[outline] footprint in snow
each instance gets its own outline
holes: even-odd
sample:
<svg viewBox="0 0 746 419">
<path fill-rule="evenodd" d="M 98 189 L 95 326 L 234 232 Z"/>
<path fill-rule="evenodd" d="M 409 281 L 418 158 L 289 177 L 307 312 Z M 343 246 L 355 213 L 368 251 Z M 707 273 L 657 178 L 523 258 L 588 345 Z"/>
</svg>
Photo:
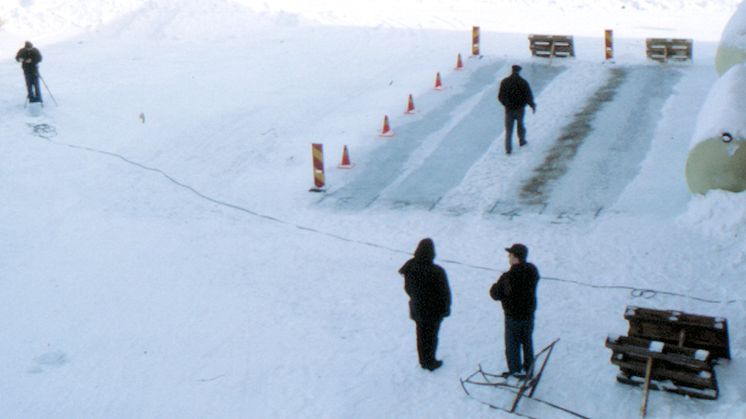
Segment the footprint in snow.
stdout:
<svg viewBox="0 0 746 419">
<path fill-rule="evenodd" d="M 28 371 L 29 373 L 36 374 L 42 373 L 48 368 L 59 367 L 65 365 L 69 360 L 69 359 L 66 353 L 61 351 L 51 351 L 38 356 L 33 360 L 34 364 Z"/>
</svg>

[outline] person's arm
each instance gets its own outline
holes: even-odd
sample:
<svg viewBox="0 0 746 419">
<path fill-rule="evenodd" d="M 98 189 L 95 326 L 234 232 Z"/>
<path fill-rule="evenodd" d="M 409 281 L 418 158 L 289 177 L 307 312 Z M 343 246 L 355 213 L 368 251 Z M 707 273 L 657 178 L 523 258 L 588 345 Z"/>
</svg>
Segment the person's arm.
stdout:
<svg viewBox="0 0 746 419">
<path fill-rule="evenodd" d="M 510 291 L 508 288 L 508 283 L 507 272 L 501 276 L 498 280 L 490 289 L 490 295 L 494 300 L 501 301 L 509 295 Z"/>
<path fill-rule="evenodd" d="M 442 283 L 442 290 L 444 302 L 444 317 L 448 317 L 450 314 L 450 309 L 452 301 L 452 296 L 451 292 L 447 278 L 447 274 L 443 270 Z"/>
<path fill-rule="evenodd" d="M 536 104 L 535 104 L 533 95 L 532 90 L 527 81 L 526 84 L 526 96 L 528 105 L 531 107 L 533 113 L 534 112 L 535 114 L 536 108 Z"/>
<path fill-rule="evenodd" d="M 504 106 L 505 106 L 506 100 L 506 95 L 505 80 L 504 80 L 500 83 L 500 87 L 498 93 L 498 101 Z"/>
</svg>

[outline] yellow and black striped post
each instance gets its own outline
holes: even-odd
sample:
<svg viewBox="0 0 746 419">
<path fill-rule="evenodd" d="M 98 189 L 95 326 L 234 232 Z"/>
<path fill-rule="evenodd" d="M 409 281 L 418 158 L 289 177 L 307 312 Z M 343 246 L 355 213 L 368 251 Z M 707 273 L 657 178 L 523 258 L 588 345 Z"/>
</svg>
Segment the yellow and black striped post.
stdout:
<svg viewBox="0 0 746 419">
<path fill-rule="evenodd" d="M 315 192 L 323 192 L 325 184 L 324 166 L 323 159 L 323 144 L 313 143 L 312 146 L 313 168 L 314 182 L 315 187 L 311 188 L 310 191 Z"/>
<path fill-rule="evenodd" d="M 605 60 L 609 60 L 613 59 L 613 34 L 612 30 L 605 30 Z"/>
<path fill-rule="evenodd" d="M 480 55 L 480 30 L 479 26 L 473 26 L 472 31 L 472 55 L 476 56 Z"/>
</svg>

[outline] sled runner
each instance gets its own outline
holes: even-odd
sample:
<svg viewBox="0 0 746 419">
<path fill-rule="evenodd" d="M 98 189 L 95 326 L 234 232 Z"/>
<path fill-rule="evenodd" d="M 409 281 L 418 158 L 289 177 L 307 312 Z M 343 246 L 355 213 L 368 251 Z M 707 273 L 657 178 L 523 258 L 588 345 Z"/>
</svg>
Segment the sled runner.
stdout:
<svg viewBox="0 0 746 419">
<path fill-rule="evenodd" d="M 465 379 L 460 379 L 462 388 L 468 396 L 494 409 L 500 410 L 523 417 L 533 418 L 534 417 L 517 411 L 520 402 L 525 399 L 547 406 L 555 411 L 559 410 L 575 417 L 588 419 L 585 416 L 550 402 L 534 397 L 534 395 L 555 345 L 559 341 L 559 337 L 536 354 L 532 365 L 525 378 L 520 379 L 513 377 L 506 378 L 499 374 L 495 374 L 484 371 L 480 363 L 477 370 Z M 512 393 L 509 407 L 502 407 L 484 400 L 476 394 L 476 390 L 485 388 L 498 389 Z M 537 371 L 535 367 L 541 364 Z"/>
</svg>

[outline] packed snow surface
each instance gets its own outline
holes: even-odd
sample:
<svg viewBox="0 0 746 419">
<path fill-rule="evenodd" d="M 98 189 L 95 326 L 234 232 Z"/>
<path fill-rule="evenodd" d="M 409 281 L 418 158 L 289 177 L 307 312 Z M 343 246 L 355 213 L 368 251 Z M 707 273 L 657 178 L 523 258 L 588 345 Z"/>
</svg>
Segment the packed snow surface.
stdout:
<svg viewBox="0 0 746 419">
<path fill-rule="evenodd" d="M 691 197 L 684 180 L 684 165 L 700 111 L 726 113 L 726 103 L 709 94 L 717 79 L 713 61 L 724 27 L 739 6 L 737 0 L 507 1 L 93 0 L 6 0 L 0 3 L 0 279 L 0 377 L 0 417 L 19 418 L 484 418 L 513 417 L 465 395 L 459 381 L 478 369 L 498 373 L 505 370 L 502 309 L 488 295 L 489 286 L 508 268 L 504 248 L 520 241 L 541 272 L 534 338 L 537 349 L 559 338 L 535 396 L 592 418 L 638 418 L 641 389 L 618 383 L 605 338 L 626 333 L 625 308 L 630 305 L 727 318 L 732 358 L 715 366 L 721 397 L 713 402 L 658 391 L 650 395 L 648 417 L 743 418 L 746 347 L 746 195 L 715 191 Z M 414 330 L 398 270 L 423 237 L 432 237 L 453 291 L 452 315 L 442 325 L 438 355 L 445 365 L 433 373 L 418 368 Z M 516 62 L 536 91 L 537 112 L 527 114 L 528 144 L 507 157 L 503 151 L 502 109 L 495 100 L 497 85 Z M 22 72 L 13 57 L 26 39 L 41 49 L 45 107 L 38 118 L 27 113 Z M 645 59 L 645 37 L 694 38 L 693 62 L 661 65 Z M 574 35 L 577 54 L 573 59 L 539 59 L 530 56 L 527 37 L 529 33 Z M 313 194 L 311 143 L 324 143 L 327 191 Z M 572 417 L 537 401 L 523 400 L 518 412 L 531 417 Z M 509 408 L 511 393 L 491 388 L 478 394 L 486 403 Z M 614 30 L 614 60 L 604 61 L 604 32 Z M 481 26 L 480 56 L 471 56 L 471 26 Z M 353 169 L 337 169 L 344 145 L 349 148 Z M 390 116 L 394 137 L 379 137 L 384 114 Z M 416 113 L 404 115 L 408 95 L 413 94 Z M 436 72 L 443 76 L 443 91 L 432 89 Z M 464 57 L 464 69 L 454 70 L 458 53 Z"/>
</svg>

